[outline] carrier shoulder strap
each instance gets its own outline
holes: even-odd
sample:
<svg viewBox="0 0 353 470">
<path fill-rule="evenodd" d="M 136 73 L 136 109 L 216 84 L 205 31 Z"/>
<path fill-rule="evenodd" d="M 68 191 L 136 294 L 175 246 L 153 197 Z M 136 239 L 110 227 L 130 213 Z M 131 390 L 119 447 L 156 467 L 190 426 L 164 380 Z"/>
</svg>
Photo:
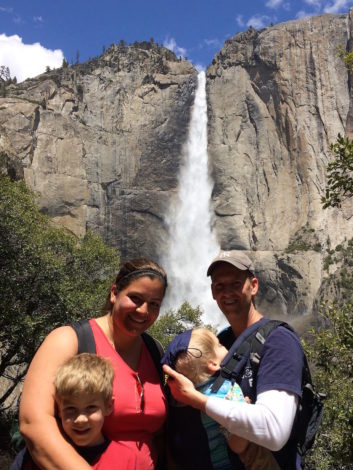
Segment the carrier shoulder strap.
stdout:
<svg viewBox="0 0 353 470">
<path fill-rule="evenodd" d="M 161 359 L 164 353 L 163 347 L 159 341 L 155 339 L 150 335 L 144 331 L 141 336 L 146 345 L 146 346 L 150 353 L 153 361 L 157 370 L 159 374 L 160 380 L 163 385 L 164 382 L 164 372 L 162 368 Z"/>
<path fill-rule="evenodd" d="M 226 379 L 236 381 L 240 381 L 242 373 L 248 359 L 250 359 L 252 366 L 256 369 L 260 362 L 262 347 L 271 331 L 279 326 L 284 326 L 294 331 L 287 323 L 281 321 L 273 320 L 263 317 L 262 319 L 249 327 L 238 337 L 229 350 L 225 358 L 221 364 L 220 374 L 215 381 L 212 388 L 212 392 L 216 393 Z"/>
<path fill-rule="evenodd" d="M 96 346 L 92 329 L 90 325 L 88 320 L 85 319 L 74 323 L 70 326 L 75 330 L 78 338 L 78 355 L 84 352 L 96 354 Z"/>
<path fill-rule="evenodd" d="M 254 332 L 256 332 L 260 326 L 269 320 L 263 317 L 262 319 L 249 327 L 239 335 L 229 350 L 226 356 L 222 362 L 220 372 L 212 387 L 212 392 L 216 393 L 219 389 L 225 380 L 237 380 L 246 363 L 250 353 L 250 340 Z"/>
<path fill-rule="evenodd" d="M 277 327 L 282 326 L 288 329 L 293 332 L 296 332 L 289 324 L 283 321 L 276 320 L 272 320 L 268 319 L 267 322 L 260 326 L 255 333 L 251 339 L 250 354 L 250 359 L 253 366 L 258 367 L 261 357 L 262 348 L 267 338 L 272 331 Z"/>
<path fill-rule="evenodd" d="M 219 376 L 216 380 L 218 389 L 211 391 L 217 391 L 226 378 L 233 380 L 240 381 L 244 366 L 245 365 L 243 356 L 245 356 L 245 362 L 250 359 L 253 375 L 256 379 L 258 368 L 261 358 L 262 349 L 268 335 L 276 328 L 280 326 L 284 327 L 296 334 L 295 330 L 287 323 L 282 321 L 266 319 L 264 322 L 255 324 L 256 328 L 252 329 L 241 345 L 241 336 L 235 341 L 221 365 L 221 371 Z M 297 444 L 297 450 L 302 457 L 312 446 L 323 416 L 323 402 L 326 397 L 325 393 L 317 393 L 314 389 L 307 357 L 304 352 L 303 360 L 302 377 L 302 397 L 300 398 L 290 439 L 294 440 Z"/>
</svg>

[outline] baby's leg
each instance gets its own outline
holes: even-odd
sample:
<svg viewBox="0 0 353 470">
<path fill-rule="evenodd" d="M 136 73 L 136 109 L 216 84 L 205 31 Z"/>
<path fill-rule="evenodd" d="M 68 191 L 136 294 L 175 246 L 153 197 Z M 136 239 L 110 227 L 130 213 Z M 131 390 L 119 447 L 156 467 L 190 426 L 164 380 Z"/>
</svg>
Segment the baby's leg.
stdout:
<svg viewBox="0 0 353 470">
<path fill-rule="evenodd" d="M 233 452 L 237 454 L 241 454 L 245 452 L 250 442 L 246 439 L 239 437 L 235 435 L 230 435 L 227 440 L 230 448 Z"/>
<path fill-rule="evenodd" d="M 249 444 L 242 453 L 238 454 L 246 470 L 280 470 L 279 466 L 271 451 L 254 443 L 249 442 Z"/>
</svg>

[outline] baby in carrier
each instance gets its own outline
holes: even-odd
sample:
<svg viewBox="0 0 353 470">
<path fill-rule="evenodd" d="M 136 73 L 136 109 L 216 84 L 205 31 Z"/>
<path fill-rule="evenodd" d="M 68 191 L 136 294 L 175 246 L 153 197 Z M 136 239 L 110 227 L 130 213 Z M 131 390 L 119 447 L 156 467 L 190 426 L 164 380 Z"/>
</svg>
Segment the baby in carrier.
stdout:
<svg viewBox="0 0 353 470">
<path fill-rule="evenodd" d="M 168 365 L 191 380 L 197 389 L 205 395 L 212 395 L 222 399 L 247 403 L 238 384 L 226 379 L 216 393 L 212 392 L 212 386 L 217 377 L 220 366 L 228 351 L 219 341 L 215 334 L 205 328 L 197 328 L 193 330 L 188 330 L 176 336 L 168 346 L 161 362 Z M 203 412 L 201 416 L 203 425 L 207 434 L 213 469 L 224 470 L 233 468 L 230 458 L 228 447 L 240 458 L 246 470 L 279 470 L 279 467 L 271 451 L 236 435 L 232 435 Z"/>
</svg>

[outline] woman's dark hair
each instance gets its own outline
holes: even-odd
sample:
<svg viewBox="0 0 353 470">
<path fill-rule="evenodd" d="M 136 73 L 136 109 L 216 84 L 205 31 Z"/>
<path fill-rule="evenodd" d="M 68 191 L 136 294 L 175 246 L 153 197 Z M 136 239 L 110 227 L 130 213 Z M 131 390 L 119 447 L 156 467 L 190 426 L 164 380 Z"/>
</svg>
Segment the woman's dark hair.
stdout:
<svg viewBox="0 0 353 470">
<path fill-rule="evenodd" d="M 167 286 L 167 276 L 163 268 L 153 261 L 145 258 L 138 258 L 127 261 L 123 264 L 120 269 L 113 284 L 116 294 L 127 287 L 130 283 L 139 278 L 147 276 L 151 279 L 155 279 L 156 278 L 160 280 L 164 287 L 163 295 L 165 293 Z M 110 300 L 110 290 L 108 296 L 102 310 L 103 314 L 110 312 L 112 308 Z"/>
</svg>

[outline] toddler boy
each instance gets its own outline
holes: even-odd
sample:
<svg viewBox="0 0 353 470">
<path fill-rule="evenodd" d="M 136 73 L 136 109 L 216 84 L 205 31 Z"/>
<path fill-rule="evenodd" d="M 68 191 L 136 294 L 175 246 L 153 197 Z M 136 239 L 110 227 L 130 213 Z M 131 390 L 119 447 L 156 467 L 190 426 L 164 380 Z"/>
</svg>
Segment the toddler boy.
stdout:
<svg viewBox="0 0 353 470">
<path fill-rule="evenodd" d="M 55 396 L 59 418 L 63 432 L 79 454 L 96 470 L 136 470 L 136 457 L 133 451 L 120 442 L 109 441 L 102 433 L 104 418 L 112 412 L 113 404 L 112 392 L 113 388 L 114 370 L 109 360 L 95 354 L 83 353 L 71 358 L 58 369 L 55 379 L 56 396 Z M 37 466 L 33 462 L 27 449 L 23 449 L 17 456 L 9 470 L 37 470 Z"/>
</svg>

